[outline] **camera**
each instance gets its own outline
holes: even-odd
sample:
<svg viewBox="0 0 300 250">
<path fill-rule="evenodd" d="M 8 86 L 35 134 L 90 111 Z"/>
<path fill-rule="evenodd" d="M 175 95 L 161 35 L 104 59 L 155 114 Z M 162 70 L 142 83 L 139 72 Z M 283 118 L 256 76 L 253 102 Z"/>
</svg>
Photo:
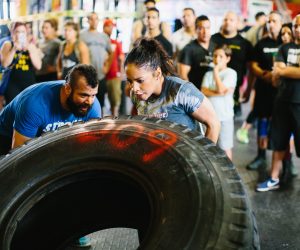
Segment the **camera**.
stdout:
<svg viewBox="0 0 300 250">
<path fill-rule="evenodd" d="M 26 40 L 27 38 L 25 33 L 21 32 L 23 33 L 18 33 L 18 41 L 23 49 L 24 46 L 25 48 Z"/>
</svg>

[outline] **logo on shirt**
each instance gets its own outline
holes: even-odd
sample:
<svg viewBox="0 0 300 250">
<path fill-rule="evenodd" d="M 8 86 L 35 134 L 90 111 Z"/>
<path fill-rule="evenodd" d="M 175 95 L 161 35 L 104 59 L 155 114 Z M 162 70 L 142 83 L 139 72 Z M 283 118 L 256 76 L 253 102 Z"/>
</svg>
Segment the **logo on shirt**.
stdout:
<svg viewBox="0 0 300 250">
<path fill-rule="evenodd" d="M 76 122 L 80 121 L 82 120 L 75 120 L 71 122 L 70 121 L 64 122 L 60 121 L 48 124 L 43 130 L 43 132 L 55 131 L 56 130 L 60 127 L 64 126 L 65 125 L 71 125 Z"/>
<path fill-rule="evenodd" d="M 233 50 L 241 50 L 241 47 L 238 45 L 230 44 L 229 47 Z"/>
<path fill-rule="evenodd" d="M 200 62 L 200 67 L 210 67 L 211 65 L 211 63 L 213 59 L 211 55 L 205 55 L 204 61 Z"/>
<path fill-rule="evenodd" d="M 63 68 L 69 68 L 75 66 L 77 63 L 75 61 L 68 59 L 64 59 L 63 58 L 62 63 Z"/>
<path fill-rule="evenodd" d="M 17 64 L 16 62 L 15 68 L 18 69 L 22 70 L 23 71 L 28 71 L 29 69 L 29 63 L 28 65 L 29 56 L 27 55 L 23 55 L 22 53 L 21 57 L 20 55 Z M 19 55 L 15 54 L 14 58 L 15 58 Z"/>
<path fill-rule="evenodd" d="M 300 49 L 292 49 L 292 48 L 288 50 L 287 65 L 292 66 L 300 66 Z"/>
<path fill-rule="evenodd" d="M 267 54 L 267 53 L 271 53 L 274 54 L 278 52 L 278 48 L 263 48 L 263 52 Z"/>
<path fill-rule="evenodd" d="M 164 113 L 160 113 L 145 115 L 149 118 L 158 118 L 162 119 L 163 118 L 167 118 L 168 117 L 168 113 L 166 112 L 162 112 Z"/>
</svg>

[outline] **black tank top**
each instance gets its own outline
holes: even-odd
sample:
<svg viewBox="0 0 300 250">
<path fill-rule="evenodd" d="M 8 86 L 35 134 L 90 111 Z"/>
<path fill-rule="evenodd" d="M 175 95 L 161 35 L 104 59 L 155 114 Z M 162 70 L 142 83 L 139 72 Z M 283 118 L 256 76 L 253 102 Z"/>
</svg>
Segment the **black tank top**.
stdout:
<svg viewBox="0 0 300 250">
<path fill-rule="evenodd" d="M 73 50 L 73 52 L 69 55 L 66 56 L 63 52 L 61 57 L 62 63 L 62 76 L 64 80 L 70 70 L 77 64 L 80 62 L 76 55 L 75 50 Z"/>
<path fill-rule="evenodd" d="M 15 56 L 14 54 L 13 65 L 12 70 L 10 76 L 9 84 L 16 84 L 18 85 L 20 90 L 22 90 L 31 85 L 35 83 L 35 72 L 28 51 L 16 51 Z"/>
</svg>

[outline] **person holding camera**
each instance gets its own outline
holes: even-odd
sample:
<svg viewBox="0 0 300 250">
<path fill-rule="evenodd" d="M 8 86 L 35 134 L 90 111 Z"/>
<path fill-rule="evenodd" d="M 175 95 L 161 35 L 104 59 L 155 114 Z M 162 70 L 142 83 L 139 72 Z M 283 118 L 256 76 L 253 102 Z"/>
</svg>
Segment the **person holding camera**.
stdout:
<svg viewBox="0 0 300 250">
<path fill-rule="evenodd" d="M 6 41 L 2 46 L 0 52 L 1 58 L 1 62 L 2 66 L 7 68 L 4 74 L 3 77 L 7 82 L 5 87 L 0 95 L 4 95 L 7 104 L 16 96 L 23 90 L 27 87 L 35 83 L 35 70 L 33 69 L 40 70 L 42 62 L 40 50 L 36 46 L 34 43 L 28 40 L 27 32 L 25 23 L 21 22 L 14 22 L 11 26 L 11 40 Z"/>
</svg>

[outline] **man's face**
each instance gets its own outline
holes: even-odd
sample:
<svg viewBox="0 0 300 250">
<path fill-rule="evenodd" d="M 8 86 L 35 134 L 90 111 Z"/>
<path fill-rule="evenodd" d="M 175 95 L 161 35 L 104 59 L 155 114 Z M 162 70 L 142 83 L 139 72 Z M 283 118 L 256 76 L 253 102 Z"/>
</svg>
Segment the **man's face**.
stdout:
<svg viewBox="0 0 300 250">
<path fill-rule="evenodd" d="M 77 116 L 81 117 L 86 115 L 90 109 L 94 102 L 96 94 L 97 94 L 98 90 L 98 86 L 94 88 L 88 85 L 86 80 L 85 77 L 78 77 L 77 82 L 71 90 L 70 93 L 67 98 L 67 105 L 71 112 L 76 116 Z"/>
<path fill-rule="evenodd" d="M 90 29 L 95 30 L 97 30 L 98 25 L 99 21 L 98 16 L 95 14 L 91 14 L 88 19 L 88 24 L 89 22 Z"/>
<path fill-rule="evenodd" d="M 191 10 L 185 10 L 184 9 L 182 18 L 183 26 L 186 27 L 191 27 L 195 24 L 195 20 L 196 18 L 194 14 Z"/>
<path fill-rule="evenodd" d="M 151 30 L 158 29 L 159 27 L 160 20 L 159 19 L 159 14 L 155 11 L 147 11 L 146 16 L 145 15 L 147 27 Z"/>
<path fill-rule="evenodd" d="M 269 31 L 271 34 L 275 36 L 279 34 L 282 24 L 281 18 L 280 15 L 276 14 L 277 13 L 273 13 L 269 15 L 268 23 Z"/>
<path fill-rule="evenodd" d="M 267 22 L 267 18 L 266 15 L 263 15 L 259 17 L 257 21 L 258 24 L 262 26 L 263 25 Z"/>
<path fill-rule="evenodd" d="M 293 31 L 295 40 L 299 45 L 300 41 L 300 17 L 299 15 L 294 19 L 293 24 Z"/>
<path fill-rule="evenodd" d="M 109 24 L 111 25 L 105 25 L 103 28 L 104 33 L 105 33 L 109 36 L 113 35 L 112 34 L 113 28 L 114 28 L 113 24 Z"/>
<path fill-rule="evenodd" d="M 232 12 L 230 12 L 225 15 L 223 22 L 222 30 L 224 34 L 229 35 L 234 33 L 237 32 L 238 28 L 238 18 L 236 14 Z"/>
<path fill-rule="evenodd" d="M 211 36 L 210 27 L 210 21 L 206 20 L 202 21 L 198 21 L 196 27 L 196 31 L 198 38 L 196 39 L 200 42 L 205 43 L 209 42 Z"/>
</svg>

